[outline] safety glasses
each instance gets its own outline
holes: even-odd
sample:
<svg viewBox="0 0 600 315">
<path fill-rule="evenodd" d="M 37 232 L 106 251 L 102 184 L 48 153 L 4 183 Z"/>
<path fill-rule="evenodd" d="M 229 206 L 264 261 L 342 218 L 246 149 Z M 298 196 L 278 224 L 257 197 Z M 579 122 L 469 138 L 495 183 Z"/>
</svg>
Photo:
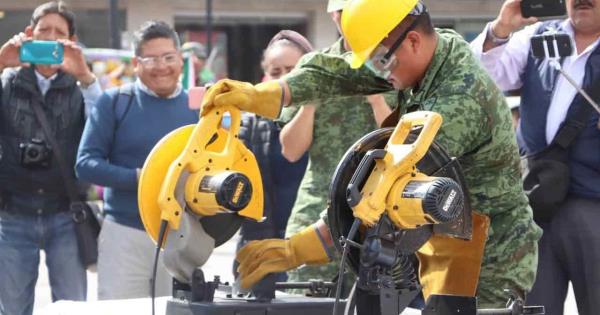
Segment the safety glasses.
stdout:
<svg viewBox="0 0 600 315">
<path fill-rule="evenodd" d="M 366 67 L 368 68 L 378 76 L 384 79 L 388 79 L 397 64 L 397 61 L 394 53 L 400 46 L 409 32 L 415 29 L 418 24 L 419 19 L 418 17 L 427 11 L 425 5 L 419 1 L 414 9 L 407 15 L 412 16 L 417 16 L 409 26 L 396 40 L 389 49 L 381 43 L 374 49 L 369 58 L 365 63 Z"/>
</svg>

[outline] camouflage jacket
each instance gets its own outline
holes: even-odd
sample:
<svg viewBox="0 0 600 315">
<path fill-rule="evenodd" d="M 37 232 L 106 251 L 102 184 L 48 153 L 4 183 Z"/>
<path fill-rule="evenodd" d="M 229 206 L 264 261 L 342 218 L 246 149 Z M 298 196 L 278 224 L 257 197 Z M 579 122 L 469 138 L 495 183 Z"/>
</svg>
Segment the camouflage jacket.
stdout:
<svg viewBox="0 0 600 315">
<path fill-rule="evenodd" d="M 511 128 L 510 114 L 504 98 L 493 82 L 472 55 L 470 48 L 457 33 L 447 30 L 438 30 L 438 43 L 433 60 L 418 88 L 402 93 L 406 96 L 400 105 L 401 112 L 415 108 L 438 112 L 445 119 L 436 139 L 451 155 L 459 158 L 464 171 L 473 208 L 492 217 L 499 214 L 514 213 L 515 220 L 522 220 L 527 226 L 524 230 L 536 235 L 540 235 L 540 230 L 533 224 L 531 212 L 522 189 L 519 167 L 519 157 L 514 134 Z M 388 83 L 372 74 L 364 67 L 353 71 L 342 58 L 324 54 L 313 54 L 306 57 L 307 66 L 302 66 L 285 78 L 292 95 L 293 105 L 297 106 L 311 102 L 325 106 L 329 104 L 328 100 L 335 96 L 346 96 L 372 94 L 393 89 Z"/>
<path fill-rule="evenodd" d="M 311 146 L 308 151 L 309 157 L 309 164 L 300 186 L 295 204 L 287 226 L 286 236 L 292 235 L 318 220 L 326 207 L 329 191 L 329 185 L 335 168 L 345 152 L 352 144 L 364 135 L 377 128 L 372 108 L 366 97 L 362 96 L 354 96 L 330 98 L 325 105 L 319 106 L 314 115 L 313 134 Z M 312 279 L 321 279 L 329 281 L 337 275 L 338 262 L 332 262 L 322 266 L 305 266 L 288 272 L 289 280 L 294 281 L 306 281 Z M 319 55 L 340 56 L 345 53 L 343 40 L 341 39 L 331 46 L 315 54 Z M 287 123 L 295 116 L 300 107 L 296 105 L 283 109 L 280 119 L 280 123 Z M 386 102 L 391 105 L 396 103 L 397 93 L 392 91 L 385 95 Z M 307 55 L 296 65 L 301 69 L 309 65 L 312 55 Z M 318 85 L 318 81 L 312 84 Z"/>
<path fill-rule="evenodd" d="M 436 139 L 451 155 L 458 158 L 463 169 L 471 203 L 474 209 L 491 217 L 491 223 L 480 282 L 486 278 L 498 278 L 498 287 L 514 285 L 522 289 L 530 289 L 535 276 L 537 251 L 536 242 L 541 235 L 541 229 L 533 222 L 531 210 L 523 190 L 519 165 L 520 161 L 514 133 L 511 126 L 511 117 L 504 98 L 491 79 L 473 56 L 468 44 L 454 31 L 437 29 L 438 41 L 433 59 L 424 77 L 416 89 L 400 92 L 402 102 L 398 103 L 401 113 L 414 108 L 438 112 L 442 115 L 444 121 Z M 306 64 L 284 78 L 290 89 L 294 106 L 312 102 L 327 107 L 329 99 L 339 96 L 366 95 L 391 90 L 391 86 L 364 67 L 353 71 L 343 58 L 323 54 L 312 54 L 307 57 Z"/>
<path fill-rule="evenodd" d="M 321 213 L 326 206 L 329 185 L 334 171 L 339 161 L 347 149 L 358 139 L 369 132 L 377 128 L 373 111 L 365 96 L 351 96 L 328 99 L 326 105 L 318 107 L 315 113 L 312 142 L 309 151 L 309 164 L 300 186 L 295 204 L 288 224 L 287 235 L 294 234 L 319 219 Z M 317 53 L 325 55 L 340 56 L 346 52 L 342 38 L 331 46 Z M 284 124 L 292 120 L 300 108 L 299 106 L 292 106 L 283 109 L 279 121 Z M 392 92 L 385 95 L 388 104 L 396 104 L 397 93 Z M 311 60 L 311 56 L 307 55 L 299 61 L 297 67 L 302 68 Z"/>
</svg>

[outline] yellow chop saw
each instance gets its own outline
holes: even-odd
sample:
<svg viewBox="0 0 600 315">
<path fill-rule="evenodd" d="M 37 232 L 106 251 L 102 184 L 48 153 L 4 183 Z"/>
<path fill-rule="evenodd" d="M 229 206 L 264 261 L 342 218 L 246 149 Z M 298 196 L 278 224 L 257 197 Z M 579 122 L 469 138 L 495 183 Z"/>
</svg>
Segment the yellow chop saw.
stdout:
<svg viewBox="0 0 600 315">
<path fill-rule="evenodd" d="M 263 190 L 260 172 L 255 157 L 238 138 L 242 113 L 235 107 L 214 108 L 201 118 L 198 124 L 182 127 L 165 136 L 152 150 L 142 169 L 138 190 L 140 214 L 147 233 L 157 244 L 157 256 L 163 248 L 165 266 L 174 279 L 174 298 L 167 303 L 168 315 L 193 314 L 304 314 L 309 311 L 313 315 L 351 313 L 356 309 L 357 314 L 399 314 L 423 291 L 429 299 L 423 314 L 512 314 L 523 314 L 515 310 L 523 304 L 513 303 L 503 312 L 481 313 L 476 311 L 473 287 L 477 282 L 485 235 L 471 232 L 485 226 L 485 221 L 472 220 L 472 214 L 464 193 L 464 183 L 459 164 L 433 141 L 442 122 L 441 115 L 430 112 L 417 112 L 404 115 L 396 127 L 377 130 L 358 140 L 341 159 L 332 179 L 328 209 L 329 224 L 333 238 L 341 241 L 335 245 L 342 257 L 342 264 L 358 277 L 353 294 L 348 302 L 331 299 L 334 284 L 318 280 L 297 284 L 268 284 L 253 288 L 252 295 L 238 295 L 217 278 L 207 282 L 201 270 L 214 248 L 232 238 L 244 220 L 262 221 L 263 217 Z M 443 257 L 441 262 L 431 258 L 439 253 L 449 255 L 465 246 L 466 242 L 474 242 L 477 270 L 462 274 L 464 269 L 443 265 L 454 260 Z M 293 296 L 275 297 L 275 288 L 309 288 L 313 297 Z M 467 285 L 449 286 L 443 282 L 464 278 Z M 226 112 L 231 116 L 231 126 L 225 129 L 221 123 Z M 458 292 L 458 296 L 448 298 L 448 293 Z"/>
</svg>

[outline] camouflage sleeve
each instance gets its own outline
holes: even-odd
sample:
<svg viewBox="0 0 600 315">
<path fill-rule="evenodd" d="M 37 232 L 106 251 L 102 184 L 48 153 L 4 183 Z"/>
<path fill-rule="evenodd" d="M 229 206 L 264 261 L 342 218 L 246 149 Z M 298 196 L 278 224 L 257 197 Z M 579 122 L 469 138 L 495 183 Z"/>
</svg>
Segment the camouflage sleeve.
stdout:
<svg viewBox="0 0 600 315">
<path fill-rule="evenodd" d="M 448 151 L 451 156 L 460 157 L 474 151 L 482 145 L 489 141 L 490 137 L 488 117 L 483 109 L 476 100 L 468 95 L 462 94 L 455 94 L 450 96 L 438 97 L 435 100 L 435 104 L 432 108 L 432 110 L 441 114 L 443 119 L 443 123 L 435 139 Z"/>
<path fill-rule="evenodd" d="M 325 103 L 330 99 L 342 96 L 365 95 L 380 93 L 393 90 L 393 87 L 386 81 L 376 76 L 369 70 L 365 67 L 357 69 L 351 69 L 349 65 L 342 56 L 319 52 L 314 52 L 304 56 L 293 71 L 284 77 L 290 89 L 291 94 L 292 104 L 297 106 L 309 103 L 317 103 L 321 104 Z"/>
<path fill-rule="evenodd" d="M 283 126 L 290 122 L 295 116 L 299 110 L 301 106 L 290 106 L 283 108 L 279 117 L 276 121 L 280 126 Z"/>
</svg>

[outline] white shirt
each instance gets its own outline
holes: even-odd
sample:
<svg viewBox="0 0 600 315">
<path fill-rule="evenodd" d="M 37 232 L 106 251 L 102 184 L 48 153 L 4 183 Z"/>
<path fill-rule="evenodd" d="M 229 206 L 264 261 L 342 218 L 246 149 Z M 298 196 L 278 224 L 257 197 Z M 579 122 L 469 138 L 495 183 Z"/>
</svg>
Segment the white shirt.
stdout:
<svg viewBox="0 0 600 315">
<path fill-rule="evenodd" d="M 95 103 L 102 93 L 102 89 L 97 79 L 90 85 L 86 88 L 80 87 L 81 92 L 84 99 L 85 111 L 86 117 Z M 48 78 L 46 78 L 42 75 L 36 70 L 35 73 L 37 80 L 38 86 L 43 96 L 45 96 L 48 90 L 50 89 L 51 83 L 57 76 L 57 73 Z"/>
<path fill-rule="evenodd" d="M 471 48 L 501 90 L 506 91 L 520 88 L 523 84 L 521 80 L 526 65 L 531 44 L 530 40 L 542 22 L 538 22 L 514 34 L 508 43 L 494 48 L 483 53 L 483 47 L 490 24 L 488 24 L 484 30 L 471 44 Z M 560 74 L 555 87 L 546 119 L 546 139 L 547 143 L 551 142 L 565 118 L 568 110 L 577 92 L 575 88 Z M 592 52 L 598 44 L 600 39 L 598 39 L 579 54 L 575 51 L 573 56 L 566 57 L 562 65 L 563 70 L 581 87 L 585 73 L 585 66 Z M 574 39 L 574 30 L 569 19 L 560 24 L 560 29 L 567 33 L 570 37 Z"/>
<path fill-rule="evenodd" d="M 38 86 L 43 96 L 45 96 L 51 85 L 51 81 L 55 79 L 57 77 L 57 73 L 48 78 L 46 78 L 42 75 L 36 70 L 35 73 L 37 80 Z"/>
<path fill-rule="evenodd" d="M 159 98 L 164 98 L 159 96 L 138 78 L 137 78 L 135 83 L 141 90 L 150 95 Z M 165 98 L 166 99 L 172 99 L 178 97 L 183 90 L 182 84 L 178 83 L 173 93 Z"/>
</svg>

